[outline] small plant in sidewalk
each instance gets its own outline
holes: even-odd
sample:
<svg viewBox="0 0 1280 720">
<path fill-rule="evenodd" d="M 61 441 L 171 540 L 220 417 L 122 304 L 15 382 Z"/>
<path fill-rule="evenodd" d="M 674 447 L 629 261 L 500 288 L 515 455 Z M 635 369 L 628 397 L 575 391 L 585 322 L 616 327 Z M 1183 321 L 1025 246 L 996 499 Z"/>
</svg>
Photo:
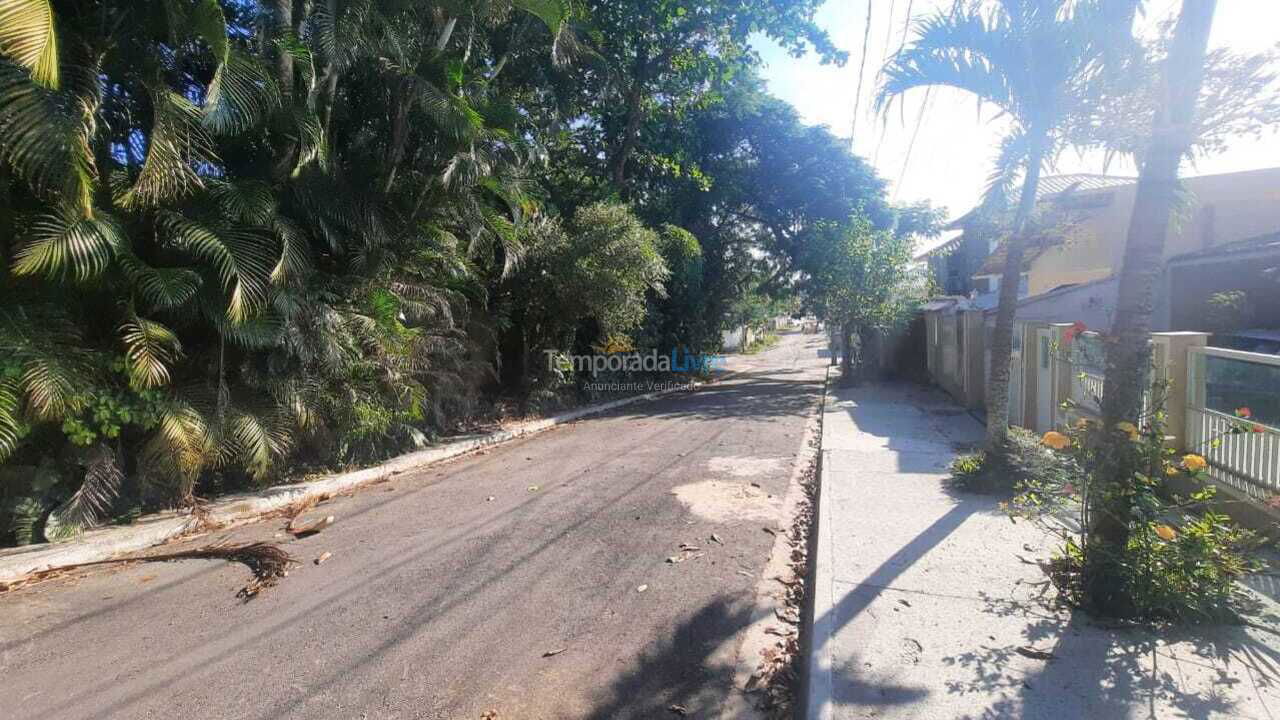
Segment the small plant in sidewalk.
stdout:
<svg viewBox="0 0 1280 720">
<path fill-rule="evenodd" d="M 1051 482 L 1058 486 L 1065 485 L 1074 474 L 1071 457 L 1055 452 L 1041 442 L 1040 437 L 1025 429 L 1014 426 L 1009 429 L 1004 452 L 993 454 L 983 450 L 958 456 L 953 461 L 950 467 L 953 485 L 965 491 L 983 493 L 1009 493 L 1027 486 Z"/>
<path fill-rule="evenodd" d="M 1005 508 L 1013 517 L 1034 520 L 1062 538 L 1061 550 L 1051 563 L 1051 579 L 1068 602 L 1090 609 L 1081 583 L 1087 562 L 1100 560 L 1089 553 L 1102 552 L 1101 543 L 1089 543 L 1090 513 L 1096 511 L 1106 492 L 1116 492 L 1115 486 L 1103 486 L 1098 472 L 1108 459 L 1102 455 L 1117 444 L 1104 442 L 1108 432 L 1124 437 L 1127 467 L 1138 468 L 1123 490 L 1130 493 L 1129 539 L 1120 556 L 1101 559 L 1121 568 L 1126 585 L 1115 590 L 1124 595 L 1127 618 L 1146 621 L 1183 622 L 1229 621 L 1237 618 L 1237 579 L 1258 568 L 1248 552 L 1257 545 L 1257 536 L 1209 507 L 1216 491 L 1206 475 L 1208 463 L 1200 453 L 1179 454 L 1167 445 L 1164 410 L 1157 408 L 1138 424 L 1122 422 L 1108 429 L 1095 421 L 1081 418 L 1068 431 L 1049 431 L 1040 438 L 1041 447 L 1066 461 L 1055 471 L 1029 472 L 1020 478 L 1016 496 Z M 1172 492 L 1168 481 L 1179 477 L 1194 480 L 1197 489 L 1185 495 Z M 1244 424 L 1227 432 L 1249 431 Z"/>
</svg>

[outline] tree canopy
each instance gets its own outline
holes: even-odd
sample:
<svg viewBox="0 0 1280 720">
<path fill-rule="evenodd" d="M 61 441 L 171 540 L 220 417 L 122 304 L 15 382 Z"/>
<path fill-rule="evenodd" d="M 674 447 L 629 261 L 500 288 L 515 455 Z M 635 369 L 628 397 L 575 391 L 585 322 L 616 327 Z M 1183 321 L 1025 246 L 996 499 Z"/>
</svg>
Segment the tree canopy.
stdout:
<svg viewBox="0 0 1280 720">
<path fill-rule="evenodd" d="M 575 393 L 574 379 L 543 377 L 537 352 L 581 350 L 620 334 L 648 347 L 716 351 L 726 323 L 797 290 L 807 247 L 856 214 L 885 231 L 921 215 L 889 207 L 881 180 L 829 130 L 805 125 L 791 108 L 764 92 L 751 42 L 758 34 L 834 63 L 846 58 L 812 19 L 820 0 L 615 1 L 526 0 L 173 0 L 0 0 L 0 539 L 27 541 L 155 507 L 277 479 L 295 469 L 372 462 L 484 418 L 498 402 L 533 392 Z"/>
</svg>

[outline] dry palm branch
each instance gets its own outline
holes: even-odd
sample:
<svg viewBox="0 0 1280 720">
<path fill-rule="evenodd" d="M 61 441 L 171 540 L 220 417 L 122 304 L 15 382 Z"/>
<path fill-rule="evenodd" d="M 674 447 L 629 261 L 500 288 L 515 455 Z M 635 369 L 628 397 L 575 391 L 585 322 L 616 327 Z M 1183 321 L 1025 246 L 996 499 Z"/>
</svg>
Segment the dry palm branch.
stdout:
<svg viewBox="0 0 1280 720">
<path fill-rule="evenodd" d="M 116 558 L 75 564 L 58 568 L 58 572 L 99 565 L 142 562 L 170 562 L 184 560 L 224 560 L 241 563 L 248 567 L 253 574 L 251 581 L 238 591 L 236 597 L 248 601 L 264 590 L 276 585 L 280 579 L 287 576 L 290 566 L 298 564 L 291 555 L 277 545 L 264 542 L 257 542 L 233 545 L 224 541 L 191 550 L 171 552 L 137 557 Z"/>
</svg>

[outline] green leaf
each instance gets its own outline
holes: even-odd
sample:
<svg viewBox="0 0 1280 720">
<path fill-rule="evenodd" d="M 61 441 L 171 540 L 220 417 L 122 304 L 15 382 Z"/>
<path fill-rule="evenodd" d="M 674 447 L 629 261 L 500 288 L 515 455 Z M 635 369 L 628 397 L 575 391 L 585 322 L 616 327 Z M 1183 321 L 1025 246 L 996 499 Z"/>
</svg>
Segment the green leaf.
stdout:
<svg viewBox="0 0 1280 720">
<path fill-rule="evenodd" d="M 170 378 L 169 367 L 181 357 L 182 351 L 181 345 L 175 333 L 161 323 L 135 315 L 119 327 L 126 352 L 126 365 L 130 378 L 130 385 L 137 391 L 166 385 Z"/>
<path fill-rule="evenodd" d="M 40 216 L 31 225 L 15 255 L 13 272 L 18 275 L 42 275 L 57 279 L 69 273 L 82 282 L 95 277 L 104 271 L 117 251 L 125 242 L 121 228 L 106 214 L 93 218 L 80 217 L 76 209 L 64 205 L 59 213 Z"/>
<path fill-rule="evenodd" d="M 47 88 L 56 89 L 59 85 L 57 38 L 53 10 L 50 0 L 0 0 L 0 52 L 29 70 L 32 80 Z"/>
<path fill-rule="evenodd" d="M 221 6 L 218 0 L 197 0 L 188 19 L 190 30 L 206 42 L 220 64 L 227 63 L 230 47 L 227 36 L 226 20 Z"/>
<path fill-rule="evenodd" d="M 151 95 L 155 117 L 149 136 L 146 159 L 133 186 L 120 197 L 121 206 L 132 209 L 157 205 L 183 196 L 205 185 L 196 168 L 208 169 L 215 168 L 218 162 L 211 139 L 201 124 L 201 112 L 186 98 L 166 88 L 151 88 Z"/>
<path fill-rule="evenodd" d="M 570 9 L 568 3 L 563 0 L 513 0 L 513 6 L 535 16 L 544 23 L 553 36 L 558 36 L 569 17 Z"/>
</svg>

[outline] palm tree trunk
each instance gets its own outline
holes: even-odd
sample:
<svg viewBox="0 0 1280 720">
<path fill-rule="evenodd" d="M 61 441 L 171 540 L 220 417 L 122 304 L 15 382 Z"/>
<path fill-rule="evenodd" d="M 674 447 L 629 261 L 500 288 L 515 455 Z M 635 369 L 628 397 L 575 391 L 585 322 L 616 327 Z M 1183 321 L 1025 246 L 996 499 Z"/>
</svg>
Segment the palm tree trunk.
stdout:
<svg viewBox="0 0 1280 720">
<path fill-rule="evenodd" d="M 1021 195 L 1010 236 L 1006 243 L 1006 260 L 999 290 L 999 299 L 990 352 L 990 376 L 987 383 L 987 451 L 1002 455 L 1007 441 L 1009 413 L 1008 403 L 1013 330 L 1027 234 L 1035 204 L 1042 164 L 1046 152 L 1047 138 L 1045 131 L 1033 129 L 1027 168 L 1021 190 Z"/>
<path fill-rule="evenodd" d="M 282 48 L 276 48 L 277 79 L 281 93 L 287 98 L 292 94 L 293 90 L 294 69 L 292 56 Z M 273 36 L 278 39 L 293 32 L 293 0 L 275 0 L 274 13 L 274 29 Z"/>
<path fill-rule="evenodd" d="M 1118 283 L 1117 307 L 1108 344 L 1102 407 L 1104 429 L 1123 421 L 1139 423 L 1151 359 L 1150 330 L 1156 280 L 1162 271 L 1164 246 L 1171 215 L 1177 201 L 1179 164 L 1193 140 L 1191 130 L 1204 72 L 1204 61 L 1216 0 L 1184 0 L 1165 69 L 1165 106 L 1159 109 L 1142 165 Z M 1085 590 L 1091 606 L 1108 614 L 1126 614 L 1129 608 L 1125 576 L 1120 560 L 1129 540 L 1133 476 L 1140 458 L 1126 437 L 1104 433 L 1102 459 L 1092 491 L 1098 497 L 1087 539 Z"/>
</svg>

